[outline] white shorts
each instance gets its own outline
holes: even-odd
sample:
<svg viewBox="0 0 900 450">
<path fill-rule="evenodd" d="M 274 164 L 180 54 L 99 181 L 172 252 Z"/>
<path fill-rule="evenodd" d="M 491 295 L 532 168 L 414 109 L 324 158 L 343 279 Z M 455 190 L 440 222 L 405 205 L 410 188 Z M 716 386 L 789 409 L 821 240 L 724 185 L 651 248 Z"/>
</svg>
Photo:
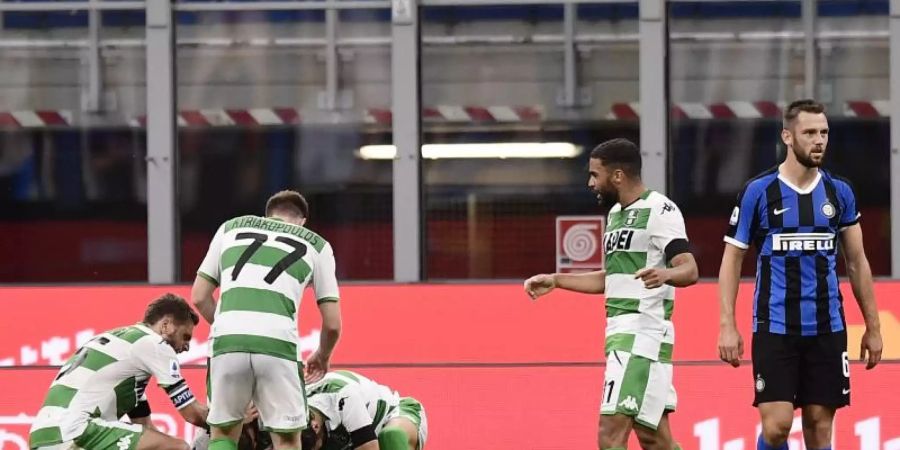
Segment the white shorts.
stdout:
<svg viewBox="0 0 900 450">
<path fill-rule="evenodd" d="M 677 397 L 673 382 L 673 364 L 655 361 L 623 351 L 611 351 L 607 356 L 605 376 L 601 404 L 601 415 L 621 414 L 633 417 L 637 423 L 655 430 L 665 412 L 676 410 Z"/>
<path fill-rule="evenodd" d="M 239 423 L 243 420 L 245 411 L 251 400 L 258 410 L 264 428 L 268 431 L 287 433 L 298 432 L 306 428 L 308 421 L 308 411 L 301 373 L 300 363 L 263 354 L 247 353 L 225 353 L 211 358 L 209 370 L 209 388 L 210 407 L 208 422 L 211 426 L 226 427 Z"/>
</svg>

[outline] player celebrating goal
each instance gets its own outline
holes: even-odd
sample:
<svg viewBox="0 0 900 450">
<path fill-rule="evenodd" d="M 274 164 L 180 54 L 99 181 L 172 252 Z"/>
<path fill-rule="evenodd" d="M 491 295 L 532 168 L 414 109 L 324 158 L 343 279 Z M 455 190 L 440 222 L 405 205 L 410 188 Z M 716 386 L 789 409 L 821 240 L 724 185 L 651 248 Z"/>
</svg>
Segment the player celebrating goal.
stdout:
<svg viewBox="0 0 900 450">
<path fill-rule="evenodd" d="M 147 308 L 142 323 L 113 330 L 98 335 L 79 348 L 59 371 L 32 426 L 29 439 L 31 449 L 58 450 L 77 448 L 88 450 L 189 450 L 188 443 L 158 432 L 150 426 L 150 409 L 144 392 L 152 375 L 163 388 L 186 421 L 198 426 L 206 426 L 207 407 L 197 403 L 181 374 L 175 352 L 187 351 L 194 325 L 200 320 L 185 300 L 172 294 L 167 294 L 152 302 Z M 126 413 L 133 424 L 118 422 Z"/>
<path fill-rule="evenodd" d="M 676 401 L 671 360 L 674 341 L 673 311 L 675 288 L 693 285 L 699 276 L 696 262 L 689 250 L 682 214 L 675 204 L 663 195 L 646 189 L 641 179 L 641 155 L 634 143 L 624 139 L 614 139 L 601 144 L 591 152 L 589 165 L 590 175 L 588 185 L 602 203 L 613 204 L 608 216 L 608 226 L 604 236 L 605 270 L 576 274 L 541 274 L 530 278 L 524 282 L 525 291 L 534 299 L 558 287 L 577 292 L 594 294 L 605 293 L 607 318 L 605 354 L 607 362 L 601 408 L 602 417 L 598 441 L 601 450 L 625 449 L 630 433 L 634 429 L 643 448 L 671 450 L 678 447 L 672 439 L 667 413 L 675 410 Z"/>
<path fill-rule="evenodd" d="M 328 369 L 330 357 L 340 333 L 341 324 L 334 256 L 330 244 L 317 234 L 303 226 L 308 216 L 308 204 L 298 192 L 283 191 L 271 196 L 266 205 L 266 217 L 244 216 L 225 221 L 216 233 L 193 286 L 192 297 L 202 316 L 211 324 L 211 357 L 209 370 L 211 450 L 236 450 L 245 411 L 251 400 L 257 408 L 266 430 L 271 432 L 275 450 L 299 448 L 299 433 L 308 423 L 302 375 L 298 367 L 297 311 L 306 284 L 312 281 L 322 319 L 322 332 L 319 349 L 308 360 L 307 375 L 311 381 L 322 377 Z M 218 305 L 212 295 L 217 285 L 221 288 Z"/>
</svg>

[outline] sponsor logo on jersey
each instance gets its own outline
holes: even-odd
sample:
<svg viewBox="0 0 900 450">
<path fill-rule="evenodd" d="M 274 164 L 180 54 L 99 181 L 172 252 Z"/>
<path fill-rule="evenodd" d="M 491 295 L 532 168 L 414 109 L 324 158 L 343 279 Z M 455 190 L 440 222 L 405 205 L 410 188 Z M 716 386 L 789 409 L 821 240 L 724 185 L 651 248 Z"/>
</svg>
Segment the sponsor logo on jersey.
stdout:
<svg viewBox="0 0 900 450">
<path fill-rule="evenodd" d="M 638 405 L 636 400 L 633 396 L 629 395 L 619 403 L 619 407 L 627 410 L 638 411 Z"/>
<path fill-rule="evenodd" d="M 783 233 L 773 235 L 773 242 L 772 247 L 773 251 L 826 251 L 835 249 L 835 235 L 832 233 Z"/>
<path fill-rule="evenodd" d="M 607 254 L 617 251 L 626 251 L 630 249 L 632 240 L 634 235 L 634 230 L 624 229 L 620 229 L 607 233 L 604 237 L 604 247 Z"/>
</svg>

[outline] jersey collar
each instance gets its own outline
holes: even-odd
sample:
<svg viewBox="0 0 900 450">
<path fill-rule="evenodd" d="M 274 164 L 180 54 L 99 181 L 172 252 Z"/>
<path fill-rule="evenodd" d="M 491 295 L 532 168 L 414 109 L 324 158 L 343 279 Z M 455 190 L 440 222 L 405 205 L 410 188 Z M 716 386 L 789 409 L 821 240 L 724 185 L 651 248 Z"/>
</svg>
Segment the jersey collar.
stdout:
<svg viewBox="0 0 900 450">
<path fill-rule="evenodd" d="M 801 195 L 805 195 L 813 192 L 819 183 L 821 179 L 822 175 L 820 170 L 816 173 L 816 177 L 810 185 L 806 189 L 802 189 L 798 187 L 789 181 L 779 172 L 777 178 L 782 182 L 797 193 Z"/>
</svg>

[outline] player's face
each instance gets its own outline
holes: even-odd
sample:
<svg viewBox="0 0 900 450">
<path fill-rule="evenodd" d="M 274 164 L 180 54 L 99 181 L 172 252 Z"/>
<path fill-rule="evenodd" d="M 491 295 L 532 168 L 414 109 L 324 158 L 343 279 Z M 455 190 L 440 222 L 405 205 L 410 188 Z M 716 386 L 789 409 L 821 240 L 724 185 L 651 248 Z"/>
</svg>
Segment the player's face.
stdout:
<svg viewBox="0 0 900 450">
<path fill-rule="evenodd" d="M 194 326 L 189 320 L 186 324 L 177 325 L 174 321 L 167 317 L 164 321 L 161 332 L 162 336 L 168 344 L 172 346 L 176 353 L 180 353 L 189 350 L 190 342 Z"/>
<path fill-rule="evenodd" d="M 324 416 L 317 411 L 312 409 L 310 409 L 311 418 L 310 423 L 310 427 L 316 436 L 316 441 L 315 445 L 311 450 L 320 450 L 324 445 L 324 429 L 325 425 L 324 420 Z M 305 448 L 302 450 L 306 450 Z"/>
<path fill-rule="evenodd" d="M 618 202 L 618 192 L 613 182 L 614 171 L 605 167 L 599 159 L 591 158 L 589 162 L 589 177 L 588 186 L 596 196 L 600 205 L 612 205 Z"/>
<path fill-rule="evenodd" d="M 825 114 L 817 114 L 801 112 L 795 120 L 789 131 L 783 132 L 784 141 L 799 163 L 808 168 L 820 167 L 823 163 L 828 141 L 828 123 Z"/>
</svg>

